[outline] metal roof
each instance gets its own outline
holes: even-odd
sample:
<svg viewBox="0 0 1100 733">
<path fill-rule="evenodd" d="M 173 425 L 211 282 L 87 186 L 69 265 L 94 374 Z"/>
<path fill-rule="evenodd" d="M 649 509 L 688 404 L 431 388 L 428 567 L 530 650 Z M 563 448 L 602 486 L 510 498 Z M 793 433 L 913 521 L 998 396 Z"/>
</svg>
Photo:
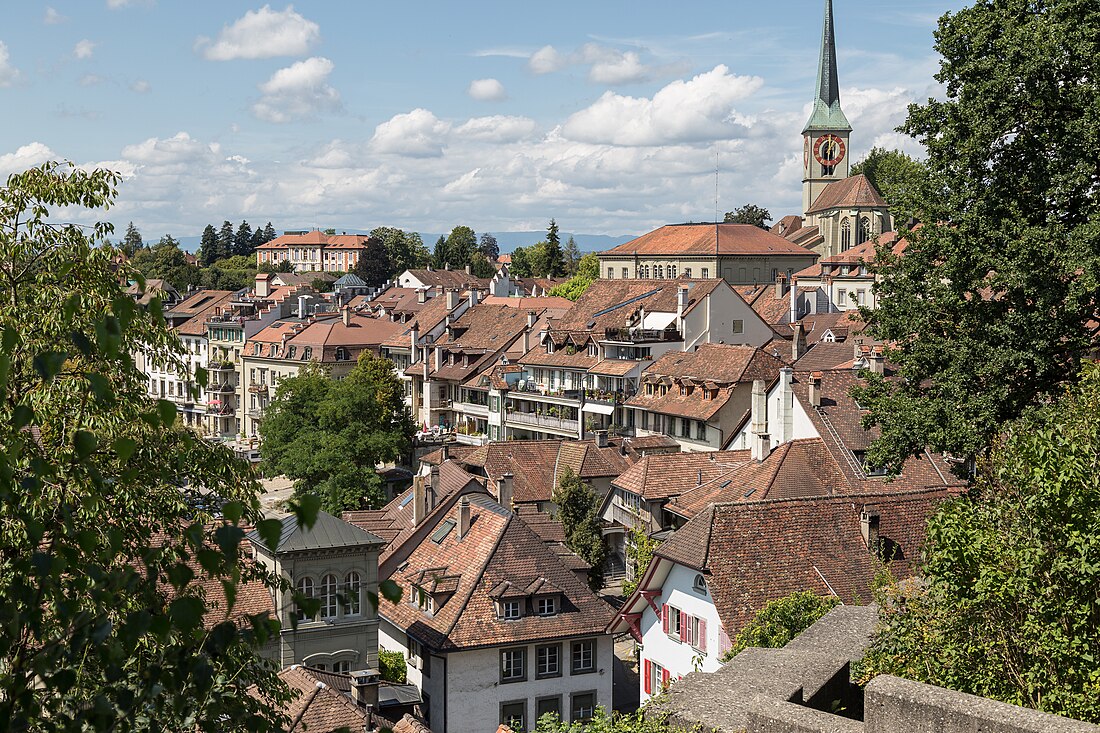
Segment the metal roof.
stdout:
<svg viewBox="0 0 1100 733">
<path fill-rule="evenodd" d="M 319 511 L 315 523 L 308 529 L 299 525 L 296 516 L 290 515 L 282 519 L 282 530 L 275 552 L 279 553 L 373 545 L 385 545 L 384 540 L 373 534 L 346 522 L 323 511 Z M 249 533 L 249 541 L 266 548 L 266 544 L 256 531 Z"/>
</svg>

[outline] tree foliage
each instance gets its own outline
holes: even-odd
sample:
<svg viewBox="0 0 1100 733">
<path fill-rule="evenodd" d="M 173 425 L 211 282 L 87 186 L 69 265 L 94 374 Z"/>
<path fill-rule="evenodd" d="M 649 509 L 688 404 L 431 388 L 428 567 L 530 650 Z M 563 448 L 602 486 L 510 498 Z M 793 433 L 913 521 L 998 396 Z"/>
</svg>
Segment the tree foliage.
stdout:
<svg viewBox="0 0 1100 733">
<path fill-rule="evenodd" d="M 529 256 L 529 252 L 528 248 L 520 247 L 516 247 L 511 254 L 511 263 L 509 267 L 509 273 L 515 277 L 531 277 L 533 273 Z"/>
<path fill-rule="evenodd" d="M 1013 425 L 983 466 L 973 494 L 947 504 L 929 521 L 928 538 L 920 573 L 924 583 L 893 586 L 882 600 L 881 627 L 864 662 L 864 677 L 888 673 L 1093 722 L 1100 722 L 1100 478 L 1096 461 L 1100 451 L 1100 367 L 1090 363 L 1074 392 Z"/>
<path fill-rule="evenodd" d="M 477 251 L 478 245 L 475 232 L 468 226 L 461 225 L 453 228 L 446 239 L 444 250 L 445 254 L 444 265 L 448 264 L 454 269 L 463 269 L 470 263 L 472 255 Z"/>
<path fill-rule="evenodd" d="M 262 460 L 269 473 L 283 474 L 294 480 L 296 495 L 318 495 L 326 512 L 337 514 L 345 510 L 381 507 L 384 500 L 381 478 L 377 474 L 375 466 L 400 459 L 410 450 L 413 425 L 403 400 L 403 388 L 390 361 L 364 351 L 353 369 L 341 380 L 333 380 L 320 368 L 310 364 L 295 376 L 281 381 L 260 428 L 263 443 Z"/>
<path fill-rule="evenodd" d="M 766 229 L 772 217 L 768 210 L 757 205 L 749 203 L 737 208 L 733 211 L 724 213 L 724 223 L 747 224 Z"/>
<path fill-rule="evenodd" d="M 499 256 L 500 252 L 497 240 L 491 233 L 486 232 L 481 235 L 479 242 L 478 249 L 485 258 L 490 261 L 495 261 Z"/>
<path fill-rule="evenodd" d="M 563 274 L 571 277 L 575 275 L 583 255 L 571 234 L 563 249 Z"/>
<path fill-rule="evenodd" d="M 888 203 L 896 226 L 903 225 L 917 213 L 915 201 L 922 180 L 926 173 L 924 165 L 907 154 L 899 150 L 889 150 L 876 146 L 859 162 L 852 167 L 851 175 L 863 174 Z"/>
<path fill-rule="evenodd" d="M 901 258 L 882 251 L 873 272 L 880 276 L 878 311 L 866 314 L 872 336 L 899 345 L 893 357 L 902 378 L 889 382 L 873 378 L 859 401 L 871 410 L 869 422 L 881 426 L 882 436 L 868 458 L 877 464 L 898 466 L 904 457 L 929 445 L 964 457 L 979 454 L 1007 422 L 1052 398 L 1077 377 L 1081 359 L 1096 343 L 1100 279 L 1100 167 L 1100 13 L 1085 0 L 1048 0 L 1032 3 L 981 0 L 971 7 L 943 16 L 936 34 L 945 99 L 912 106 L 903 129 L 927 148 L 927 173 L 915 195 L 924 226 L 906 235 L 909 245 Z"/>
<path fill-rule="evenodd" d="M 112 268 L 115 249 L 101 245 L 111 226 L 81 227 L 50 220 L 51 209 L 105 210 L 114 201 L 118 175 L 51 163 L 9 177 L 0 192 L 0 491 L 4 508 L 0 534 L 0 729 L 18 731 L 273 730 L 287 722 L 269 706 L 288 698 L 272 667 L 255 653 L 278 629 L 278 622 L 264 616 L 245 618 L 242 626 L 227 620 L 240 581 L 266 579 L 255 565 L 239 560 L 245 523 L 270 531 L 261 519 L 251 469 L 224 448 L 207 443 L 178 426 L 175 406 L 147 397 L 147 379 L 130 354 L 145 350 L 162 362 L 184 364 L 179 340 L 166 328 L 159 307 L 141 308 L 122 289 L 126 276 L 142 281 L 140 273 Z M 198 491 L 210 491 L 226 500 L 223 519 L 215 520 L 188 501 Z M 224 590 L 220 609 L 198 586 Z"/>
<path fill-rule="evenodd" d="M 567 546 L 590 565 L 589 584 L 593 590 L 599 590 L 603 584 L 603 565 L 607 555 L 607 550 L 602 538 L 601 521 L 598 513 L 601 502 L 600 496 L 570 468 L 566 467 L 551 497 L 557 508 L 557 515 L 563 526 Z"/>
<path fill-rule="evenodd" d="M 564 721 L 558 716 L 552 713 L 545 714 L 538 721 L 533 733 L 668 733 L 669 729 L 665 716 L 649 715 L 642 711 L 628 714 L 606 711 L 602 706 L 597 708 L 592 719 L 585 723 L 578 722 L 570 723 Z"/>
<path fill-rule="evenodd" d="M 638 521 L 630 530 L 626 547 L 627 559 L 633 570 L 633 577 L 623 581 L 623 597 L 630 595 L 636 590 L 641 579 L 652 560 L 655 553 L 661 543 L 649 536 L 643 523 Z"/>
<path fill-rule="evenodd" d="M 563 297 L 573 301 L 577 300 L 599 276 L 599 260 L 597 254 L 589 253 L 579 260 L 574 276 L 567 281 L 556 286 L 549 291 L 549 295 Z"/>
<path fill-rule="evenodd" d="M 418 233 L 414 232 L 408 232 L 392 227 L 378 227 L 371 231 L 369 237 L 381 241 L 386 249 L 390 270 L 386 280 L 409 269 L 416 269 L 425 267 L 429 262 L 431 256 Z"/>
<path fill-rule="evenodd" d="M 126 232 L 121 245 L 122 249 L 128 257 L 132 257 L 140 250 L 144 248 L 144 243 L 140 232 L 132 221 L 128 224 Z"/>
<path fill-rule="evenodd" d="M 541 267 L 537 268 L 536 273 L 548 277 L 558 277 L 564 274 L 565 262 L 560 240 L 559 228 L 555 220 L 551 219 L 547 231 L 547 236 L 542 246 L 542 251 L 540 255 L 542 259 Z"/>
<path fill-rule="evenodd" d="M 390 259 L 390 253 L 383 239 L 370 236 L 366 241 L 364 251 L 358 259 L 353 272 L 371 287 L 379 287 L 393 276 L 395 269 Z"/>
<path fill-rule="evenodd" d="M 199 258 L 200 263 L 204 266 L 208 266 L 214 263 L 220 255 L 217 232 L 213 226 L 208 224 L 204 229 L 200 239 Z"/>
<path fill-rule="evenodd" d="M 803 591 L 769 601 L 737 635 L 731 648 L 722 657 L 727 660 L 748 647 L 771 648 L 781 648 L 840 603 L 836 596 L 821 596 L 811 591 Z"/>
</svg>

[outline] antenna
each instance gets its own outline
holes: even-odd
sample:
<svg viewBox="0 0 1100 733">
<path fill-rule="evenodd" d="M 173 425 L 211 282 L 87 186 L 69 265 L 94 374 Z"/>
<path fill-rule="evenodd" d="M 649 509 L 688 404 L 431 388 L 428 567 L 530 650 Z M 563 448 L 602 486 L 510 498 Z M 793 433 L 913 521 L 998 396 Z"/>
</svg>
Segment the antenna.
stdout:
<svg viewBox="0 0 1100 733">
<path fill-rule="evenodd" d="M 716 162 L 715 167 L 715 255 L 717 259 L 719 252 L 719 150 L 716 142 L 715 157 Z M 720 266 L 716 258 L 715 267 L 718 273 Z"/>
</svg>

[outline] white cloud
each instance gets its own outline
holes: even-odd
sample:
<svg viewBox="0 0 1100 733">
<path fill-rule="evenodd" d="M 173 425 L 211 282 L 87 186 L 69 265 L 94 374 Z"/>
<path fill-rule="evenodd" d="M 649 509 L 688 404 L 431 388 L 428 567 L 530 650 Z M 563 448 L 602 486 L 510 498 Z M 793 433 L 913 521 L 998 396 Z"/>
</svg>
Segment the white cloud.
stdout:
<svg viewBox="0 0 1100 733">
<path fill-rule="evenodd" d="M 326 82 L 334 67 L 333 61 L 322 57 L 313 57 L 293 64 L 277 71 L 265 82 L 258 85 L 263 97 L 252 106 L 252 112 L 258 118 L 266 121 L 280 123 L 315 117 L 317 113 L 338 110 L 341 106 L 339 93 Z"/>
<path fill-rule="evenodd" d="M 283 56 L 304 56 L 320 38 L 320 29 L 318 24 L 303 17 L 289 5 L 282 11 L 275 11 L 267 4 L 258 10 L 250 11 L 232 24 L 225 25 L 215 41 L 202 36 L 196 40 L 196 50 L 201 49 L 204 57 L 209 60 L 222 61 L 237 59 L 253 59 Z"/>
<path fill-rule="evenodd" d="M 454 134 L 458 137 L 474 141 L 481 141 L 501 143 L 510 143 L 530 138 L 537 128 L 536 122 L 532 119 L 526 117 L 496 115 L 486 117 L 472 118 L 453 130 Z"/>
<path fill-rule="evenodd" d="M 79 60 L 85 60 L 90 58 L 93 56 L 96 45 L 92 40 L 84 39 L 75 44 L 72 53 L 74 57 Z"/>
<path fill-rule="evenodd" d="M 55 9 L 51 7 L 47 7 L 43 19 L 44 24 L 49 25 L 57 25 L 65 22 L 69 19 L 60 13 Z"/>
<path fill-rule="evenodd" d="M 0 88 L 12 86 L 19 76 L 19 71 L 10 62 L 10 58 L 7 46 L 0 40 Z"/>
<path fill-rule="evenodd" d="M 649 71 L 642 63 L 638 54 L 634 52 L 627 52 L 616 56 L 596 61 L 589 70 L 589 80 L 599 84 L 616 85 L 641 82 L 649 79 Z"/>
<path fill-rule="evenodd" d="M 111 9 L 118 9 L 134 4 L 136 4 L 137 0 L 107 0 L 107 6 Z"/>
<path fill-rule="evenodd" d="M 82 86 L 95 86 L 104 82 L 103 77 L 95 74 L 86 74 L 77 81 Z"/>
<path fill-rule="evenodd" d="M 688 81 L 678 80 L 669 84 L 657 92 L 652 99 L 632 97 L 606 92 L 591 106 L 572 115 L 563 125 L 563 134 L 569 138 L 590 143 L 625 145 L 660 145 L 681 142 L 695 142 L 731 138 L 747 120 L 737 115 L 733 107 L 734 102 L 747 98 L 763 86 L 763 80 L 758 77 L 732 75 L 723 64 L 708 72 L 700 74 Z"/>
<path fill-rule="evenodd" d="M 555 72 L 567 66 L 569 62 L 568 58 L 560 53 L 552 45 L 547 45 L 540 49 L 530 56 L 528 63 L 529 69 L 536 74 L 545 74 Z"/>
<path fill-rule="evenodd" d="M 38 142 L 33 142 L 18 148 L 14 153 L 0 155 L 0 177 L 6 179 L 8 175 L 25 170 L 51 160 L 57 160 L 59 156 L 45 144 Z"/>
<path fill-rule="evenodd" d="M 371 147 L 375 152 L 415 157 L 435 157 L 443 154 L 443 138 L 450 128 L 449 124 L 440 120 L 431 112 L 422 108 L 417 108 L 408 113 L 396 115 L 386 122 L 378 124 L 370 143 Z"/>
<path fill-rule="evenodd" d="M 507 98 L 507 93 L 502 83 L 496 79 L 492 78 L 473 80 L 467 90 L 468 95 L 472 98 L 479 101 L 501 101 Z"/>
<path fill-rule="evenodd" d="M 151 91 L 151 84 L 147 80 L 139 79 L 130 84 L 129 87 L 133 92 L 140 94 L 145 94 Z"/>
</svg>

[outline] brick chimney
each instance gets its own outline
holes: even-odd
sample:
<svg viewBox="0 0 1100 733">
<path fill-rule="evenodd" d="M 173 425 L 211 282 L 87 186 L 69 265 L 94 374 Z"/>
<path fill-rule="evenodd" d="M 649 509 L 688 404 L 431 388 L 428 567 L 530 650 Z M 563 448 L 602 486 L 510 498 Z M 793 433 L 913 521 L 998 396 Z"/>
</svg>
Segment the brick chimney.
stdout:
<svg viewBox="0 0 1100 733">
<path fill-rule="evenodd" d="M 776 278 L 775 285 L 775 299 L 780 299 L 786 296 L 787 292 L 787 286 L 786 275 L 782 273 L 778 273 Z"/>
<path fill-rule="evenodd" d="M 448 310 L 452 310 L 458 305 L 459 295 L 459 291 L 456 289 L 447 289 L 445 297 L 446 297 L 446 303 Z"/>
<path fill-rule="evenodd" d="M 465 267 L 465 271 L 467 275 L 472 275 L 472 266 L 468 264 Z"/>
<path fill-rule="evenodd" d="M 885 371 L 885 360 L 882 346 L 874 346 L 871 350 L 869 357 L 869 367 L 872 372 L 879 375 L 884 375 Z"/>
<path fill-rule="evenodd" d="M 427 514 L 426 505 L 426 494 L 425 481 L 424 477 L 419 475 L 414 477 L 413 484 L 413 526 L 418 527 L 423 521 Z"/>
<path fill-rule="evenodd" d="M 273 277 L 272 273 L 257 273 L 254 284 L 254 289 L 256 297 L 265 298 L 270 295 L 270 282 Z"/>
<path fill-rule="evenodd" d="M 861 531 L 867 550 L 873 552 L 877 552 L 879 543 L 879 530 L 880 514 L 872 509 L 864 508 L 861 512 L 860 521 L 861 527 Z"/>
<path fill-rule="evenodd" d="M 792 357 L 792 363 L 798 360 L 806 351 L 806 344 L 805 331 L 801 323 L 795 323 L 793 330 L 792 349 L 791 353 Z"/>
<path fill-rule="evenodd" d="M 595 445 L 599 448 L 607 448 L 608 444 L 608 430 L 597 430 L 595 433 Z"/>
<path fill-rule="evenodd" d="M 816 408 L 820 408 L 821 404 L 821 390 L 822 372 L 817 371 L 810 374 L 808 381 L 808 397 L 811 407 Z"/>
<path fill-rule="evenodd" d="M 503 507 L 512 511 L 514 502 L 513 499 L 514 475 L 510 473 L 506 473 L 497 479 L 497 495 L 498 503 Z"/>
<path fill-rule="evenodd" d="M 416 292 L 417 292 L 417 301 L 420 305 L 426 303 L 427 297 L 427 292 L 425 288 L 418 288 Z"/>
<path fill-rule="evenodd" d="M 480 299 L 480 293 L 475 289 L 471 289 L 468 293 L 468 299 L 469 307 L 472 307 L 478 304 Z"/>
<path fill-rule="evenodd" d="M 457 527 L 458 531 L 457 538 L 461 541 L 469 531 L 471 522 L 471 506 L 469 496 L 463 496 L 459 499 L 458 508 L 458 522 Z"/>
<path fill-rule="evenodd" d="M 342 317 L 342 321 L 344 326 L 350 326 L 352 317 L 352 311 L 350 306 L 345 306 L 341 309 Z"/>
</svg>

